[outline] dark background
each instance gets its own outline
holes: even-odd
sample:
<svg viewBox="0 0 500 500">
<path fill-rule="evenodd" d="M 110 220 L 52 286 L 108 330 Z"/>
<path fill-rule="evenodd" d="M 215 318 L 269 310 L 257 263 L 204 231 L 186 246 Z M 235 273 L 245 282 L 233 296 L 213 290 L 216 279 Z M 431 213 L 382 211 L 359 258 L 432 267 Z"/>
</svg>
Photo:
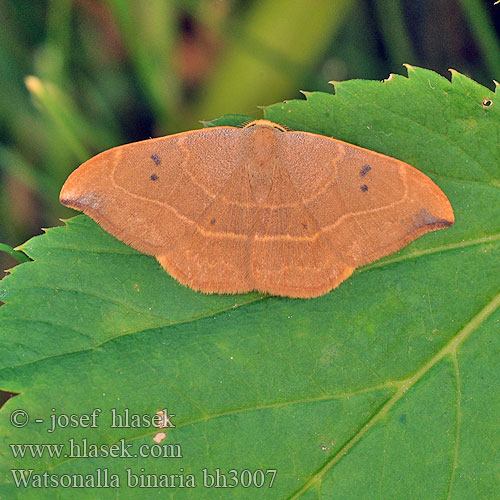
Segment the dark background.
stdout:
<svg viewBox="0 0 500 500">
<path fill-rule="evenodd" d="M 299 89 L 333 91 L 328 81 L 356 78 L 385 79 L 391 72 L 406 74 L 403 63 L 426 67 L 448 77 L 448 68 L 453 68 L 493 89 L 493 78 L 500 81 L 500 6 L 486 0 L 228 0 L 182 1 L 150 0 L 143 2 L 128 0 L 0 0 L 0 242 L 14 247 L 48 226 L 60 224 L 59 219 L 76 214 L 58 204 L 58 192 L 68 174 L 92 155 L 116 145 L 202 126 L 198 120 L 208 120 L 229 112 L 261 117 L 258 106 L 300 97 Z M 0 269 L 6 269 L 16 262 L 8 255 L 0 251 Z"/>
</svg>

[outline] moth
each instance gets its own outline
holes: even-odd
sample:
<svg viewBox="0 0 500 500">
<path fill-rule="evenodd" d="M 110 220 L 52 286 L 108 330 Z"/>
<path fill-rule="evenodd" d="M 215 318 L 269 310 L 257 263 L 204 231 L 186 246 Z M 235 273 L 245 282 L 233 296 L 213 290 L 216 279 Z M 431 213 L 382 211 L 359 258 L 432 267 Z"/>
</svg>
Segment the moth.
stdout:
<svg viewBox="0 0 500 500">
<path fill-rule="evenodd" d="M 310 298 L 329 292 L 350 276 L 355 269 L 396 251 L 427 232 L 451 226 L 454 222 L 454 214 L 448 198 L 430 178 L 404 162 L 342 141 L 312 133 L 288 130 L 267 120 L 256 120 L 242 128 L 225 126 L 200 129 L 115 147 L 88 160 L 71 174 L 60 191 L 61 204 L 84 212 L 115 237 L 143 253 L 155 256 L 166 271 L 184 285 L 206 293 L 240 293 L 255 290 L 279 296 Z"/>
</svg>

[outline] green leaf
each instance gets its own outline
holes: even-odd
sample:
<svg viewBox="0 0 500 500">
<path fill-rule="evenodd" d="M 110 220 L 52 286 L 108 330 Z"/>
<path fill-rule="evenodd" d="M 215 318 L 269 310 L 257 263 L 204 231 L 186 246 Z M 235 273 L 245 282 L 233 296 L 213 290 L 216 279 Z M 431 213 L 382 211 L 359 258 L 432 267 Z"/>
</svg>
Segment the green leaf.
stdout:
<svg viewBox="0 0 500 500">
<path fill-rule="evenodd" d="M 0 243 L 0 251 L 8 254 L 15 259 L 20 263 L 26 262 L 30 260 L 23 252 L 17 251 L 15 249 L 8 245 L 3 243 Z"/>
<path fill-rule="evenodd" d="M 251 294 L 231 296 L 199 294 L 184 287 L 164 273 L 156 261 L 120 243 L 85 216 L 78 216 L 21 246 L 33 261 L 18 266 L 1 282 L 0 339 L 2 346 L 1 389 L 19 393 L 1 408 L 1 498 L 74 498 L 142 498 L 147 497 L 259 499 L 496 499 L 500 478 L 500 394 L 495 385 L 500 371 L 500 199 L 499 96 L 456 72 L 451 82 L 431 71 L 409 67 L 409 78 L 396 75 L 388 82 L 354 80 L 335 84 L 335 94 L 307 93 L 307 100 L 276 104 L 265 109 L 266 117 L 289 127 L 324 134 L 403 159 L 431 176 L 449 197 L 457 217 L 454 227 L 425 235 L 398 253 L 360 269 L 337 289 L 317 299 L 297 300 Z M 9 443 L 61 443 L 69 453 L 68 439 L 98 444 L 127 444 L 135 454 L 143 444 L 152 445 L 157 428 L 110 428 L 110 410 L 149 415 L 166 408 L 175 426 L 160 445 L 179 445 L 183 458 L 50 458 L 14 458 Z M 10 469 L 31 469 L 36 473 L 96 475 L 97 468 L 120 475 L 122 489 L 56 489 L 16 488 Z M 127 486 L 127 468 L 136 474 L 194 474 L 197 488 L 174 487 L 143 490 Z M 248 480 L 246 471 L 264 471 L 264 487 L 208 488 L 203 485 L 203 469 L 227 474 L 228 484 L 233 484 L 231 468 Z M 96 428 L 70 427 L 47 432 L 52 414 L 90 414 L 94 408 L 102 409 Z M 25 409 L 31 418 L 26 427 L 16 429 L 8 420 L 15 409 Z M 278 470 L 270 489 L 267 469 Z"/>
<path fill-rule="evenodd" d="M 212 120 L 205 120 L 201 121 L 204 127 L 225 126 L 241 126 L 242 124 L 250 122 L 255 119 L 247 115 L 235 114 L 227 114 Z"/>
</svg>

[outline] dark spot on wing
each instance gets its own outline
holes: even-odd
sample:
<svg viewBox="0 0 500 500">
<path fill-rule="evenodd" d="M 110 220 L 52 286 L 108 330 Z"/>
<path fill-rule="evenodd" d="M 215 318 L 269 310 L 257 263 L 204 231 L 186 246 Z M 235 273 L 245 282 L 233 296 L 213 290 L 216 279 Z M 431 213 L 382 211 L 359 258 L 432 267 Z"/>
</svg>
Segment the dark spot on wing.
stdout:
<svg viewBox="0 0 500 500">
<path fill-rule="evenodd" d="M 152 157 L 151 158 L 157 166 L 161 164 L 161 160 L 158 154 L 154 154 L 150 156 Z"/>
<path fill-rule="evenodd" d="M 212 225 L 216 223 L 216 219 L 214 218 L 212 218 L 210 222 L 211 225 L 212 223 Z"/>
<path fill-rule="evenodd" d="M 307 229 L 307 224 L 305 223 L 301 223 L 303 228 L 306 229 Z"/>
<path fill-rule="evenodd" d="M 367 192 L 368 190 L 368 186 L 365 184 L 363 184 L 360 189 L 363 192 Z"/>
<path fill-rule="evenodd" d="M 363 176 L 365 176 L 371 169 L 372 168 L 368 165 L 364 165 L 361 169 L 360 171 L 360 175 Z"/>
<path fill-rule="evenodd" d="M 422 209 L 413 217 L 415 225 L 415 229 L 421 228 L 425 226 L 435 226 L 443 228 L 444 227 L 449 227 L 454 223 L 443 219 L 439 219 L 425 209 Z"/>
<path fill-rule="evenodd" d="M 156 181 L 158 178 L 159 177 L 155 174 L 152 174 L 150 177 L 150 178 L 152 181 Z"/>
<path fill-rule="evenodd" d="M 485 108 L 490 107 L 493 103 L 493 101 L 491 99 L 485 98 L 482 103 L 482 107 Z"/>
</svg>

